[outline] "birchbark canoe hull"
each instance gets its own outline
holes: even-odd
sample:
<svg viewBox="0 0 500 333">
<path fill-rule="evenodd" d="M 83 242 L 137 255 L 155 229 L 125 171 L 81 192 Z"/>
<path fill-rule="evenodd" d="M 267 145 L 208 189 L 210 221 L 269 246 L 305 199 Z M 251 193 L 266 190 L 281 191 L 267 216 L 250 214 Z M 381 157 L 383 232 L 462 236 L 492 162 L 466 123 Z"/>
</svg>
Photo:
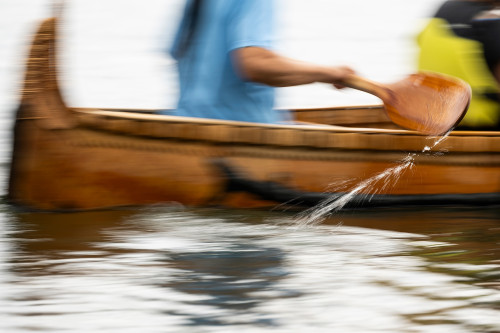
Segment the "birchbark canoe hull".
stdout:
<svg viewBox="0 0 500 333">
<path fill-rule="evenodd" d="M 294 110 L 295 118 L 305 123 L 298 125 L 271 125 L 158 115 L 152 110 L 125 110 L 69 108 L 61 97 L 56 68 L 56 18 L 44 20 L 35 37 L 27 63 L 25 83 L 15 123 L 8 200 L 16 205 L 43 210 L 82 210 L 176 202 L 196 206 L 216 205 L 241 208 L 281 206 L 312 206 L 328 198 L 353 191 L 357 194 L 349 204 L 353 206 L 373 206 L 405 204 L 498 204 L 500 196 L 500 132 L 454 132 L 436 145 L 436 138 L 397 128 L 388 118 L 382 106 L 360 106 Z"/>
</svg>

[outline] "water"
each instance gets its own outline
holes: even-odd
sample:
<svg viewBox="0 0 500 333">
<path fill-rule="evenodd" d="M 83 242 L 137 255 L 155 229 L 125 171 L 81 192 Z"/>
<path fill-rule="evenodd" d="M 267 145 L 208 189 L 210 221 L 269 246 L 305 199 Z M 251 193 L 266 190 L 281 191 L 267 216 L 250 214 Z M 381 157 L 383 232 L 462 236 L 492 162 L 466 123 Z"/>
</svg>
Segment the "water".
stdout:
<svg viewBox="0 0 500 333">
<path fill-rule="evenodd" d="M 160 206 L 141 209 L 70 214 L 24 213 L 0 202 L 0 332 L 288 332 L 468 332 L 500 332 L 500 207 L 463 207 L 345 210 L 340 205 L 334 214 L 322 214 L 300 226 L 301 216 L 294 212 L 206 209 Z M 146 3 L 121 0 L 67 0 L 61 54 L 64 93 L 70 105 L 81 106 L 159 108 L 173 106 L 176 94 L 175 75 L 172 62 L 160 52 L 174 29 L 181 0 L 150 0 Z M 286 0 L 279 49 L 292 57 L 326 63 L 346 63 L 359 69 L 361 74 L 381 82 L 394 80 L 412 71 L 414 51 L 413 39 L 421 18 L 433 10 L 438 0 L 400 1 Z M 48 0 L 0 0 L 0 109 L 0 179 L 5 189 L 10 143 L 10 127 L 29 33 L 34 29 L 34 21 L 49 14 Z M 353 91 L 336 91 L 320 85 L 282 89 L 278 104 L 311 106 L 376 102 L 371 96 Z M 373 180 L 396 183 L 398 174 L 411 170 L 412 155 Z M 435 153 L 432 147 L 422 147 L 424 153 Z M 371 186 L 369 181 L 357 185 Z"/>
<path fill-rule="evenodd" d="M 346 212 L 310 229 L 293 227 L 294 214 L 262 212 L 181 209 L 169 207 L 153 207 L 144 210 L 84 213 L 67 215 L 2 213 L 3 226 L 2 239 L 2 293 L 0 325 L 5 332 L 57 331 L 82 332 L 232 332 L 236 330 L 250 332 L 497 332 L 500 328 L 498 319 L 500 300 L 499 268 L 500 262 L 498 212 L 493 210 L 476 211 L 464 209 L 401 211 L 383 210 Z"/>
<path fill-rule="evenodd" d="M 365 190 L 369 190 L 374 194 L 365 195 L 365 200 L 369 201 L 372 196 L 379 193 L 371 190 L 378 188 L 380 192 L 383 192 L 393 184 L 397 182 L 403 173 L 411 169 L 414 165 L 415 154 L 410 154 L 394 166 L 387 169 L 365 180 L 357 181 L 355 187 L 339 197 L 333 196 L 322 201 L 317 206 L 300 213 L 296 223 L 300 226 L 305 226 L 322 223 L 326 216 L 334 215 L 340 211 L 355 197 L 361 194 Z M 333 192 L 343 192 L 339 186 L 330 186 Z M 343 186 L 347 182 L 342 182 Z"/>
</svg>

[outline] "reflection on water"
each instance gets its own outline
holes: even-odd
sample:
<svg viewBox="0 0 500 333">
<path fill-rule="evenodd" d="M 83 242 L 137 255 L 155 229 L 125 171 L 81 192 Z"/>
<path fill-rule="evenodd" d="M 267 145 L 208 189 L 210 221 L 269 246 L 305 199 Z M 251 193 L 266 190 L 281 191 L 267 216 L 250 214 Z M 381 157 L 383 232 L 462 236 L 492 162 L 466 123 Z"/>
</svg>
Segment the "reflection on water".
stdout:
<svg viewBox="0 0 500 333">
<path fill-rule="evenodd" d="M 3 228 L 0 238 L 0 331 L 5 332 L 62 331 L 81 332 L 232 332 L 236 330 L 286 332 L 493 332 L 500 330 L 500 216 L 496 209 L 474 210 L 376 210 L 344 211 L 333 216 L 320 225 L 305 227 L 294 225 L 296 218 L 293 214 L 252 211 L 190 210 L 157 206 L 141 210 L 98 212 L 70 214 L 13 213 L 4 206 L 2 212 Z"/>
</svg>

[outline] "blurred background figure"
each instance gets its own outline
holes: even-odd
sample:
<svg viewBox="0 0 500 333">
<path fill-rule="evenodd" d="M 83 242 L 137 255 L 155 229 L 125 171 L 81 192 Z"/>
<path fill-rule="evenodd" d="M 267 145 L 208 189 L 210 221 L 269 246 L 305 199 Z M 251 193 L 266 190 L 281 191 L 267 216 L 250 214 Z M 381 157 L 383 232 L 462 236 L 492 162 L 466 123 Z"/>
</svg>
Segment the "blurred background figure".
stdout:
<svg viewBox="0 0 500 333">
<path fill-rule="evenodd" d="M 499 7 L 500 1 L 486 0 L 449 0 L 443 3 L 418 37 L 418 42 L 420 49 L 418 66 L 420 70 L 427 70 L 444 73 L 461 78 L 470 84 L 473 91 L 473 95 L 470 107 L 465 117 L 457 129 L 477 129 L 492 130 L 500 128 L 500 100 L 499 96 L 500 68 L 500 12 Z"/>
<path fill-rule="evenodd" d="M 177 61 L 180 85 L 180 94 L 176 114 L 184 116 L 267 123 L 278 123 L 288 120 L 288 116 L 274 109 L 275 92 L 274 87 L 294 86 L 318 82 L 332 84 L 341 89 L 343 78 L 354 72 L 350 67 L 336 66 L 331 67 L 301 62 L 286 58 L 272 51 L 274 36 L 274 0 L 187 0 L 183 16 L 170 52 L 173 58 Z"/>
</svg>

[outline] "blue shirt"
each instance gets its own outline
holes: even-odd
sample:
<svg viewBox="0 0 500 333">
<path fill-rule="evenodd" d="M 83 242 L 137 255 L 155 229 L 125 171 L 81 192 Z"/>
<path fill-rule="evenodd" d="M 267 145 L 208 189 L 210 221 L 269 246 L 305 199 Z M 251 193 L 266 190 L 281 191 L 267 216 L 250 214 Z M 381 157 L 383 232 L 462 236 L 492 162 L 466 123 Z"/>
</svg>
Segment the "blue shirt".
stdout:
<svg viewBox="0 0 500 333">
<path fill-rule="evenodd" d="M 275 94 L 274 88 L 242 79 L 236 71 L 230 53 L 235 49 L 252 46 L 270 49 L 274 35 L 274 7 L 273 0 L 204 0 L 194 38 L 187 50 L 179 55 L 179 49 L 186 23 L 186 14 L 182 20 L 170 52 L 177 61 L 179 74 L 180 94 L 177 110 L 177 114 L 183 116 L 222 119 L 252 122 L 275 123 L 282 121 L 280 113 L 273 109 Z M 192 0 L 188 0 L 185 12 L 189 10 Z"/>
</svg>

